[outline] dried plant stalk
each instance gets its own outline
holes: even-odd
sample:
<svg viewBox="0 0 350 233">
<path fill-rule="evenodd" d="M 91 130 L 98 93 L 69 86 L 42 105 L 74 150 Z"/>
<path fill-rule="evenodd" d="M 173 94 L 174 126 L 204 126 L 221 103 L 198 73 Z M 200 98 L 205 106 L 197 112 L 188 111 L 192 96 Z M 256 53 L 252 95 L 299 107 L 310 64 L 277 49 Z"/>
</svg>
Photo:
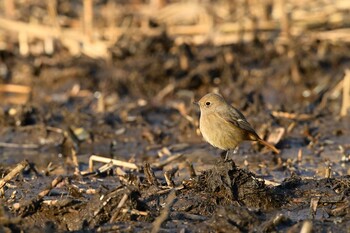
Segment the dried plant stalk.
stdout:
<svg viewBox="0 0 350 233">
<path fill-rule="evenodd" d="M 350 108 L 350 71 L 348 68 L 345 72 L 345 75 L 343 83 L 343 98 L 341 111 L 340 115 L 342 116 L 346 116 L 349 108 Z"/>
</svg>

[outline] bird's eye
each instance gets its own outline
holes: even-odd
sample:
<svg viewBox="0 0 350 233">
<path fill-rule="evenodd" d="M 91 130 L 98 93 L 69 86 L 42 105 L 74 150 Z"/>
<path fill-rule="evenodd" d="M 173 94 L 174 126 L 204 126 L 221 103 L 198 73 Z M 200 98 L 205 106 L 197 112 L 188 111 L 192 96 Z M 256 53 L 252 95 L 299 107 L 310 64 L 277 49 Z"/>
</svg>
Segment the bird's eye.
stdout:
<svg viewBox="0 0 350 233">
<path fill-rule="evenodd" d="M 212 103 L 209 102 L 204 103 L 207 105 L 205 106 L 208 106 Z"/>
</svg>

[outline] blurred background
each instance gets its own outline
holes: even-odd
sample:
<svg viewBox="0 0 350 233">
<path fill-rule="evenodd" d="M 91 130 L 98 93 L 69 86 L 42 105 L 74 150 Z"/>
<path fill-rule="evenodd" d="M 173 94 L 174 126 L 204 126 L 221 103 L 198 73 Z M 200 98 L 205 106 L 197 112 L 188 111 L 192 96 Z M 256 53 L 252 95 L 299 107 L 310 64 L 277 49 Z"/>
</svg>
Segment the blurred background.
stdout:
<svg viewBox="0 0 350 233">
<path fill-rule="evenodd" d="M 349 105 L 349 76 L 346 71 L 350 65 L 350 2 L 346 0 L 272 0 L 172 1 L 158 0 L 142 1 L 82 0 L 78 1 L 58 0 L 0 0 L 0 147 L 3 163 L 10 164 L 20 161 L 25 157 L 39 162 L 45 166 L 54 160 L 64 165 L 68 160 L 76 166 L 84 166 L 89 156 L 96 153 L 109 157 L 126 159 L 132 161 L 152 161 L 177 152 L 185 153 L 190 161 L 199 162 L 209 157 L 216 158 L 220 152 L 204 143 L 198 130 L 198 109 L 191 103 L 209 92 L 219 92 L 231 103 L 242 111 L 262 137 L 277 145 L 283 152 L 281 157 L 247 155 L 252 154 L 258 155 L 261 148 L 256 145 L 244 144 L 235 161 L 246 166 L 257 163 L 256 172 L 261 172 L 269 164 L 287 167 L 304 154 L 320 160 L 312 167 L 322 166 L 320 170 L 312 170 L 311 175 L 321 173 L 332 164 L 349 160 L 349 122 L 347 117 Z M 341 174 L 348 174 L 347 167 L 342 166 Z"/>
</svg>

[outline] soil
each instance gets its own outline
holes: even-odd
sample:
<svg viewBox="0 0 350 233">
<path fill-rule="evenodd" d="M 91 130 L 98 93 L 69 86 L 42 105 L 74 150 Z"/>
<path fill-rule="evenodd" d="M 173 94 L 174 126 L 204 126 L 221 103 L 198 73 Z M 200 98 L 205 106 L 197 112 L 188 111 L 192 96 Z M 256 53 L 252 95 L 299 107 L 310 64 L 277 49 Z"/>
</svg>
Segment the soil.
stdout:
<svg viewBox="0 0 350 233">
<path fill-rule="evenodd" d="M 350 227 L 350 139 L 350 116 L 340 117 L 341 93 L 335 86 L 343 79 L 344 69 L 350 66 L 350 48 L 349 44 L 295 40 L 294 45 L 276 46 L 272 41 L 216 47 L 210 44 L 199 46 L 188 44 L 178 45 L 166 35 L 137 39 L 125 38 L 112 51 L 113 59 L 109 62 L 83 56 L 73 57 L 62 48 L 51 56 L 41 55 L 22 57 L 15 52 L 0 50 L 0 64 L 8 69 L 1 74 L 0 82 L 26 85 L 32 88 L 29 100 L 19 104 L 7 102 L 8 96 L 2 96 L 0 112 L 0 173 L 3 178 L 23 160 L 29 161 L 27 167 L 6 183 L 1 192 L 0 232 L 243 232 L 301 232 L 309 232 L 347 232 Z M 277 155 L 251 142 L 242 143 L 237 153 L 230 153 L 230 160 L 223 162 L 220 151 L 204 142 L 198 130 L 199 109 L 191 103 L 210 91 L 219 91 L 229 102 L 242 111 L 261 137 L 267 139 L 280 130 L 285 130 L 276 141 L 281 154 Z M 95 165 L 93 172 L 87 172 L 89 159 L 92 154 L 136 164 L 138 169 L 116 166 Z M 295 56 L 291 58 L 287 51 L 293 51 Z M 326 47 L 327 53 L 319 52 Z M 282 116 L 275 113 L 289 113 Z"/>
</svg>

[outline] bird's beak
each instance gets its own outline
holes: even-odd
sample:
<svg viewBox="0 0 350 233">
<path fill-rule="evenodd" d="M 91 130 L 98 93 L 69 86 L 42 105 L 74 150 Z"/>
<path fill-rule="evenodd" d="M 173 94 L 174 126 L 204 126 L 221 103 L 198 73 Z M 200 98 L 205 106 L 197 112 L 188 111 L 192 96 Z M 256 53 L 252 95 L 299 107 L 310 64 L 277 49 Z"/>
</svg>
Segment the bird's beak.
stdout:
<svg viewBox="0 0 350 233">
<path fill-rule="evenodd" d="M 192 103 L 196 105 L 199 106 L 199 103 L 195 101 L 195 102 Z"/>
</svg>

